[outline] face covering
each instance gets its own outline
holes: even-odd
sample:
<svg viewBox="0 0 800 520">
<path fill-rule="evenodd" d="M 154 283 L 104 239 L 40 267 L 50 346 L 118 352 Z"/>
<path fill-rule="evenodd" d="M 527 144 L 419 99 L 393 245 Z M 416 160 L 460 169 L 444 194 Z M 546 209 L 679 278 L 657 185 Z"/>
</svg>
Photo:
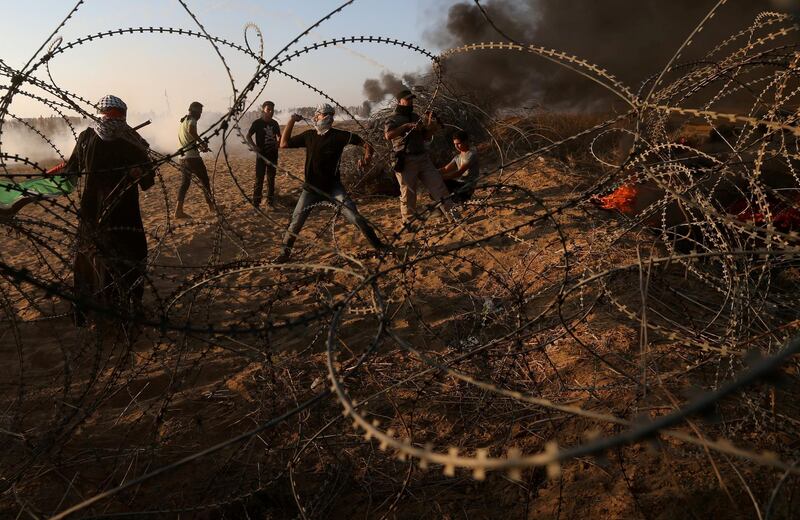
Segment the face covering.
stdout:
<svg viewBox="0 0 800 520">
<path fill-rule="evenodd" d="M 126 122 L 124 113 L 110 110 L 101 115 L 100 120 L 94 124 L 95 133 L 104 141 L 110 141 L 120 138 L 126 131 L 129 128 Z"/>
<path fill-rule="evenodd" d="M 400 115 L 406 116 L 410 116 L 413 112 L 413 106 L 407 105 L 399 105 L 399 103 L 396 107 L 396 113 Z"/>
<path fill-rule="evenodd" d="M 315 126 L 318 135 L 322 135 L 326 133 L 332 126 L 333 119 L 333 115 L 328 114 L 322 119 L 314 122 Z"/>
</svg>

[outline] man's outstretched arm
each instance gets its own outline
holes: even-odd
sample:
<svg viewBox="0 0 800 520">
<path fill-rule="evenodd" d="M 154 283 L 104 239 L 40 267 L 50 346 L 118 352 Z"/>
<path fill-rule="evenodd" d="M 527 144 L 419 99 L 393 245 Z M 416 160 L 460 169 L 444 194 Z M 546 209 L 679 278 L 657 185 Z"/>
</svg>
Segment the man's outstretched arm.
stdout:
<svg viewBox="0 0 800 520">
<path fill-rule="evenodd" d="M 301 120 L 303 118 L 298 114 L 293 114 L 289 119 L 285 128 L 283 132 L 281 132 L 280 144 L 280 148 L 289 148 L 289 141 L 291 137 L 295 123 Z"/>
</svg>

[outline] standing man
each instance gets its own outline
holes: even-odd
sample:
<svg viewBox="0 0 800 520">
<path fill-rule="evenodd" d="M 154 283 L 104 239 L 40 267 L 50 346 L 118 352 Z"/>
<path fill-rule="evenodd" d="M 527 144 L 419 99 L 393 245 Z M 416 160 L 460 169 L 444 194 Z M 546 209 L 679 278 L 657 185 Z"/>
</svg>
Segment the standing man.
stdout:
<svg viewBox="0 0 800 520">
<path fill-rule="evenodd" d="M 262 105 L 262 116 L 253 122 L 246 136 L 251 149 L 257 153 L 256 164 L 256 177 L 253 195 L 253 203 L 256 208 L 261 203 L 265 172 L 267 179 L 267 203 L 270 207 L 274 206 L 275 179 L 278 159 L 278 149 L 281 138 L 280 125 L 273 119 L 274 111 L 274 103 L 266 100 Z M 255 133 L 255 143 L 252 137 Z"/>
<path fill-rule="evenodd" d="M 66 175 L 83 176 L 84 184 L 80 202 L 76 254 L 74 266 L 75 322 L 77 326 L 84 326 L 89 315 L 84 302 L 92 302 L 96 305 L 110 307 L 118 313 L 137 315 L 141 312 L 147 261 L 147 244 L 139 204 L 139 189 L 146 190 L 154 184 L 154 173 L 148 153 L 149 145 L 126 122 L 127 105 L 116 96 L 107 95 L 98 102 L 99 121 L 79 134 L 75 147 L 64 169 Z"/>
<path fill-rule="evenodd" d="M 433 164 L 426 151 L 425 144 L 440 127 L 431 113 L 426 114 L 425 120 L 413 111 L 415 95 L 409 90 L 402 90 L 396 95 L 397 103 L 394 115 L 388 118 L 385 124 L 385 138 L 391 141 L 396 160 L 395 165 L 395 174 L 400 186 L 401 212 L 403 224 L 407 224 L 416 211 L 417 192 L 420 181 L 425 185 L 432 199 L 442 204 L 442 212 L 448 220 L 452 219 L 450 212 L 454 204 L 448 199 L 449 194 L 441 175 Z"/>
<path fill-rule="evenodd" d="M 281 138 L 280 148 L 306 148 L 306 157 L 303 190 L 294 210 L 290 224 L 284 238 L 282 253 L 275 261 L 280 263 L 288 260 L 294 243 L 313 205 L 320 201 L 331 200 L 338 202 L 346 220 L 357 227 L 376 250 L 383 251 L 385 247 L 366 220 L 358 212 L 356 206 L 346 192 L 341 182 L 340 163 L 342 153 L 346 145 L 364 146 L 364 158 L 358 162 L 362 168 L 371 161 L 372 147 L 355 134 L 332 127 L 334 110 L 330 104 L 322 104 L 317 107 L 314 117 L 314 129 L 308 130 L 297 136 L 291 137 L 294 124 L 303 118 L 297 114 L 292 115 Z"/>
<path fill-rule="evenodd" d="M 209 210 L 214 212 L 214 205 L 211 194 L 210 183 L 207 170 L 199 152 L 209 152 L 208 146 L 199 138 L 197 131 L 197 123 L 202 114 L 203 105 L 196 101 L 190 104 L 188 114 L 182 117 L 178 132 L 178 137 L 181 148 L 186 150 L 184 157 L 181 161 L 182 181 L 178 193 L 175 217 L 181 219 L 187 219 L 192 217 L 184 212 L 184 201 L 193 175 L 199 179 Z"/>
<path fill-rule="evenodd" d="M 471 198 L 480 173 L 480 167 L 477 152 L 471 149 L 469 134 L 465 131 L 459 130 L 453 134 L 453 143 L 455 148 L 459 153 L 446 166 L 439 168 L 447 188 L 453 195 L 454 200 L 465 202 Z"/>
</svg>

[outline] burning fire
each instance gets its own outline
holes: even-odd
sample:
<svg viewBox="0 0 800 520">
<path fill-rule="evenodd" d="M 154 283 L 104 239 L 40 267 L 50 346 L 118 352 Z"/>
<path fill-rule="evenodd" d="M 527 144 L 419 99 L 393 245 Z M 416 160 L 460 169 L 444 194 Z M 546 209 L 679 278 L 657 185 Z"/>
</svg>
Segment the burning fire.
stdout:
<svg viewBox="0 0 800 520">
<path fill-rule="evenodd" d="M 624 214 L 632 214 L 634 211 L 633 205 L 635 201 L 638 191 L 633 185 L 622 185 L 610 194 L 597 199 L 601 207 L 608 210 L 617 210 Z"/>
</svg>

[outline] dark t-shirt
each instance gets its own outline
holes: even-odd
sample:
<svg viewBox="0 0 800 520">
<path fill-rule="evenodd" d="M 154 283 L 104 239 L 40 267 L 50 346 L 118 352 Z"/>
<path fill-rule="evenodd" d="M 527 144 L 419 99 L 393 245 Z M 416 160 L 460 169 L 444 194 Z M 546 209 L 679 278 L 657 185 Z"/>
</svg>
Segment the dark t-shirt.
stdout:
<svg viewBox="0 0 800 520">
<path fill-rule="evenodd" d="M 251 136 L 255 133 L 255 142 L 259 151 L 264 152 L 277 152 L 280 135 L 280 126 L 273 118 L 268 122 L 264 121 L 261 117 L 252 123 L 247 135 Z"/>
<path fill-rule="evenodd" d="M 426 152 L 425 145 L 425 129 L 414 129 L 407 136 L 403 137 L 403 135 L 392 139 L 393 151 L 397 152 L 405 150 L 408 155 L 418 155 Z M 385 120 L 385 131 L 387 132 L 410 122 L 417 122 L 421 117 L 415 113 L 412 113 L 408 116 L 396 113 Z"/>
<path fill-rule="evenodd" d="M 290 148 L 299 148 L 303 147 L 307 148 L 305 166 L 305 182 L 310 185 L 324 192 L 329 192 L 336 184 L 340 183 L 340 171 L 339 167 L 342 153 L 346 145 L 363 145 L 364 141 L 358 135 L 334 128 L 332 128 L 323 135 L 319 135 L 315 130 L 308 130 L 290 139 L 288 144 Z"/>
</svg>

